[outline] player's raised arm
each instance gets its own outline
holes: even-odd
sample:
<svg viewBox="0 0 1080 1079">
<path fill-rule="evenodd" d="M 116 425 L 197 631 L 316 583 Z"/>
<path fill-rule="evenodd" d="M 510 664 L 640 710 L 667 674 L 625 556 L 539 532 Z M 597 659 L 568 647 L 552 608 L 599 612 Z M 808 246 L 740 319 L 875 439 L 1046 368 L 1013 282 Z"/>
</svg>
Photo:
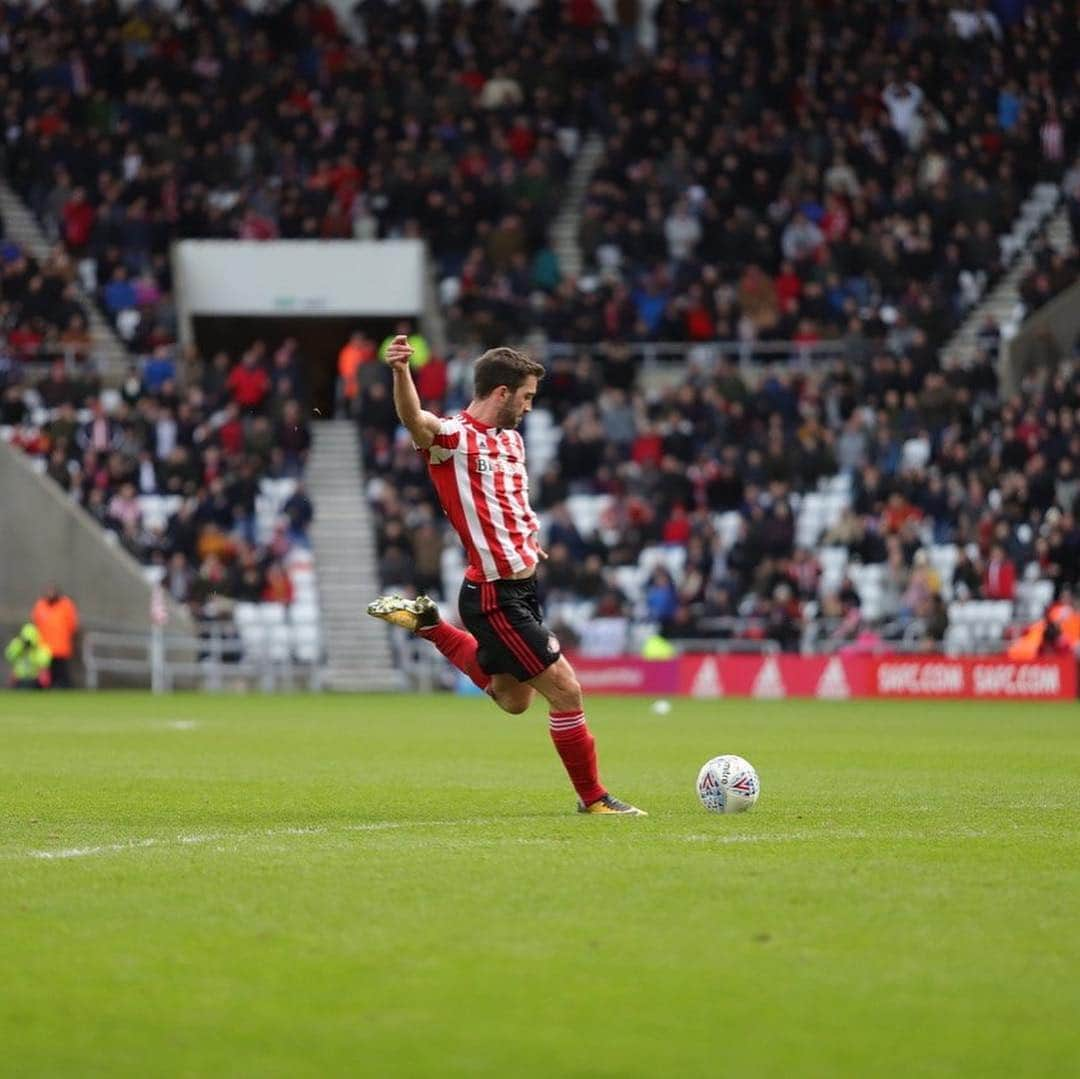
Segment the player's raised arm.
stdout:
<svg viewBox="0 0 1080 1079">
<path fill-rule="evenodd" d="M 391 367 L 393 374 L 393 394 L 396 411 L 401 422 L 409 431 L 415 445 L 421 449 L 428 449 L 432 444 L 440 426 L 439 417 L 422 409 L 420 399 L 411 375 L 409 360 L 413 352 L 406 335 L 397 335 L 386 349 L 385 360 Z"/>
</svg>

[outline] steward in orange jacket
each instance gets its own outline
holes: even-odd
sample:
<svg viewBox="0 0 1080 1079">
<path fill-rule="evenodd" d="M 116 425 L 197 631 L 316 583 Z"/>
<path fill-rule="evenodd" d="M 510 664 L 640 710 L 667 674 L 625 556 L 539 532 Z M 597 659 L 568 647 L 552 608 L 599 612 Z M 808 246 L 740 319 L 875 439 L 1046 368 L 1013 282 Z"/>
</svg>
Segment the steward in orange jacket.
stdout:
<svg viewBox="0 0 1080 1079">
<path fill-rule="evenodd" d="M 1069 604 L 1057 602 L 1048 609 L 1044 618 L 1032 624 L 1008 649 L 1008 657 L 1015 660 L 1032 660 L 1042 655 L 1074 651 L 1080 641 L 1080 613 Z"/>
<path fill-rule="evenodd" d="M 70 661 L 74 651 L 74 643 L 79 624 L 78 610 L 73 600 L 63 594 L 55 584 L 50 584 L 43 595 L 32 608 L 31 620 L 39 631 L 42 642 L 52 653 L 51 671 L 53 687 L 71 688 Z"/>
</svg>

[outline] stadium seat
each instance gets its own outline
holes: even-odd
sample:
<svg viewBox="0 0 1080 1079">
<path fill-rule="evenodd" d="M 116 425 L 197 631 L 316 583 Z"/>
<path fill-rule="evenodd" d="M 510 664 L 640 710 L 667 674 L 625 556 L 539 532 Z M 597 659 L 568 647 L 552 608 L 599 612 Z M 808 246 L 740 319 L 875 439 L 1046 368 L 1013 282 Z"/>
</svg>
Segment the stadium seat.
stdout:
<svg viewBox="0 0 1080 1079">
<path fill-rule="evenodd" d="M 744 519 L 738 511 L 730 511 L 713 515 L 713 523 L 719 536 L 721 548 L 725 552 L 729 550 L 738 538 Z"/>
<path fill-rule="evenodd" d="M 1017 588 L 1016 615 L 1025 622 L 1032 622 L 1042 617 L 1048 605 L 1054 600 L 1054 582 L 1047 580 L 1036 580 L 1020 583 Z"/>
<path fill-rule="evenodd" d="M 615 584 L 631 603 L 637 605 L 642 598 L 643 592 L 643 587 L 646 575 L 640 565 L 615 567 L 611 572 Z"/>
<path fill-rule="evenodd" d="M 291 650 L 296 659 L 303 663 L 316 663 L 320 661 L 321 655 L 321 641 L 318 626 L 314 621 L 294 621 L 290 626 Z M 295 618 L 296 612 L 292 612 Z"/>
<path fill-rule="evenodd" d="M 286 662 L 290 657 L 290 638 L 287 617 L 287 608 L 284 604 L 274 603 L 264 603 L 258 605 L 260 621 L 265 632 L 266 650 L 269 659 L 275 662 Z"/>
<path fill-rule="evenodd" d="M 610 505 L 612 500 L 610 495 L 577 494 L 568 496 L 566 502 L 567 508 L 575 524 L 582 536 L 587 538 L 595 534 L 599 530 L 602 514 Z"/>
<path fill-rule="evenodd" d="M 638 565 L 642 575 L 643 585 L 647 585 L 649 577 L 657 566 L 664 566 L 677 584 L 681 581 L 686 561 L 686 548 L 676 545 L 658 545 L 643 549 L 639 557 Z"/>
<path fill-rule="evenodd" d="M 847 569 L 849 558 L 849 554 L 846 548 L 838 546 L 826 546 L 819 549 L 817 553 L 822 572 L 819 584 L 819 590 L 822 595 L 837 591 L 843 582 Z"/>
<path fill-rule="evenodd" d="M 583 619 L 580 635 L 580 650 L 583 655 L 595 657 L 610 657 L 625 654 L 629 635 L 630 621 L 624 617 L 605 617 Z"/>
</svg>

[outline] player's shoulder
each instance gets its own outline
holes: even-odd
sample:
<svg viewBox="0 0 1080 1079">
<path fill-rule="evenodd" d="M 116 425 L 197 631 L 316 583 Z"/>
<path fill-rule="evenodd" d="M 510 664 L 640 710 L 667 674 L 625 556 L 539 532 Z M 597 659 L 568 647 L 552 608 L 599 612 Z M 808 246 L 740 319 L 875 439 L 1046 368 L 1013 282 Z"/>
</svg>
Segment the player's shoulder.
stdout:
<svg viewBox="0 0 1080 1079">
<path fill-rule="evenodd" d="M 440 463 L 450 457 L 454 451 L 460 449 L 465 441 L 462 437 L 464 428 L 459 415 L 437 416 L 438 426 L 432 440 L 431 451 L 428 459 L 433 463 Z"/>
<path fill-rule="evenodd" d="M 438 434 L 444 436 L 450 436 L 456 439 L 468 428 L 462 415 L 458 413 L 438 417 L 439 425 L 438 430 Z"/>
</svg>

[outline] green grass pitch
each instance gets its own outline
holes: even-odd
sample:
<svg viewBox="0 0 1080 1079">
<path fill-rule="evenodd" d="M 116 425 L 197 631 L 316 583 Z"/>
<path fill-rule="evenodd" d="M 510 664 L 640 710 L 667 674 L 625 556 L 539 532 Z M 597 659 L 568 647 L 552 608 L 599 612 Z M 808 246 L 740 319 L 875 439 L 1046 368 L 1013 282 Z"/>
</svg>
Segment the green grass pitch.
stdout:
<svg viewBox="0 0 1080 1079">
<path fill-rule="evenodd" d="M 587 708 L 611 791 L 650 810 L 649 819 L 581 818 L 547 735 L 543 709 L 509 718 L 483 700 L 425 696 L 280 696 L 0 695 L 0 1075 L 25 1076 L 696 1076 L 1060 1076 L 1080 1074 L 1080 705 L 676 702 L 669 716 L 652 715 L 648 700 L 593 698 Z M 762 775 L 763 797 L 752 813 L 722 818 L 700 810 L 692 787 L 701 762 L 724 751 L 746 755 Z"/>
</svg>

